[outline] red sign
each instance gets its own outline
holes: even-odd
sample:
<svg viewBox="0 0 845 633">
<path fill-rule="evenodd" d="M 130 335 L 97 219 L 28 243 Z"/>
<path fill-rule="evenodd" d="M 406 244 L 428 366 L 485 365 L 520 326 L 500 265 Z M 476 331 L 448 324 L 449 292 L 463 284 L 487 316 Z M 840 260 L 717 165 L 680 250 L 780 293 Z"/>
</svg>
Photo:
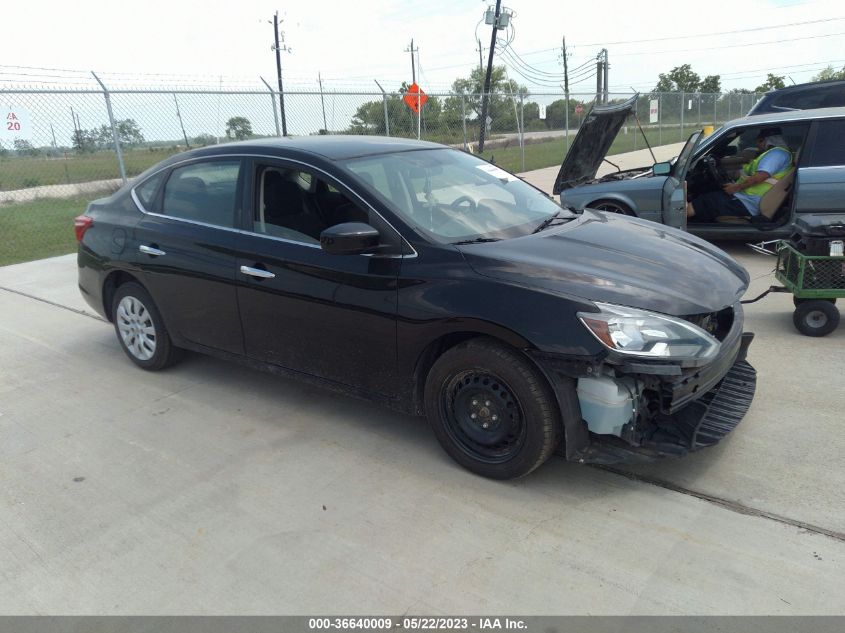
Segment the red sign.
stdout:
<svg viewBox="0 0 845 633">
<path fill-rule="evenodd" d="M 410 109 L 417 115 L 428 99 L 427 95 L 423 91 L 415 82 L 408 89 L 403 98 L 403 100 Z"/>
<path fill-rule="evenodd" d="M 583 106 L 579 104 L 580 105 L 576 105 L 574 112 L 577 114 L 582 114 L 584 110 Z"/>
</svg>

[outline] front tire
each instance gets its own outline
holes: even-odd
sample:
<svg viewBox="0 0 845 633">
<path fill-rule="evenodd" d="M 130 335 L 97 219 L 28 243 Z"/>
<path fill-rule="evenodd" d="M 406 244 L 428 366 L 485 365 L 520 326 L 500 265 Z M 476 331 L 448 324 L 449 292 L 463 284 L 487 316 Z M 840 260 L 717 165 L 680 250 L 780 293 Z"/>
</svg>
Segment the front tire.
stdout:
<svg viewBox="0 0 845 633">
<path fill-rule="evenodd" d="M 458 463 L 476 474 L 495 479 L 510 479 L 525 476 L 545 462 L 555 450 L 561 438 L 561 419 L 553 392 L 542 374 L 519 352 L 490 339 L 479 338 L 462 343 L 447 351 L 435 362 L 428 375 L 425 388 L 425 408 L 428 419 L 441 446 Z"/>
<path fill-rule="evenodd" d="M 599 200 L 594 203 L 585 206 L 589 208 L 616 214 L 630 216 L 634 216 L 632 209 L 630 207 L 623 203 L 612 200 Z"/>
<path fill-rule="evenodd" d="M 138 283 L 130 282 L 119 286 L 115 293 L 112 305 L 113 322 L 118 340 L 123 350 L 134 363 L 145 370 L 156 371 L 171 365 L 177 359 L 178 349 L 173 345 L 156 305 L 147 291 Z"/>
<path fill-rule="evenodd" d="M 837 328 L 840 319 L 839 310 L 828 300 L 811 300 L 802 303 L 798 306 L 793 315 L 793 322 L 798 331 L 807 336 L 820 337 L 831 333 Z"/>
</svg>

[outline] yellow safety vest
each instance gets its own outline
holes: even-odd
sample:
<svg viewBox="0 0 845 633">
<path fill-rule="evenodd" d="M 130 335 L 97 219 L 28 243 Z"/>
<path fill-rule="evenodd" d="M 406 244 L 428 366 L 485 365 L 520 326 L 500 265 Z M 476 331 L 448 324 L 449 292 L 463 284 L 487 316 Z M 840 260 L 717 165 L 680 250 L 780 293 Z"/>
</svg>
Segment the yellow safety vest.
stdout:
<svg viewBox="0 0 845 633">
<path fill-rule="evenodd" d="M 782 178 L 792 169 L 792 155 L 786 148 L 780 147 L 773 147 L 743 166 L 743 172 L 745 176 L 752 176 L 759 171 L 757 168 L 759 163 L 768 153 L 776 151 L 783 151 L 789 153 L 789 162 L 783 170 L 775 174 L 772 174 L 769 178 L 762 182 L 742 190 L 742 193 L 757 196 L 762 196 L 768 191 Z"/>
</svg>

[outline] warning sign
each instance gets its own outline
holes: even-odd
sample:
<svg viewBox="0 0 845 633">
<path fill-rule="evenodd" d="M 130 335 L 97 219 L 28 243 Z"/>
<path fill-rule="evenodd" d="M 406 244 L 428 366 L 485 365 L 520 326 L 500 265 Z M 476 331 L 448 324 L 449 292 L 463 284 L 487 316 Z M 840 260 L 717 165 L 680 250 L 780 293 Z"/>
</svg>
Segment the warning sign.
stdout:
<svg viewBox="0 0 845 633">
<path fill-rule="evenodd" d="M 0 128 L 0 140 L 31 139 L 32 132 L 29 115 L 26 110 L 19 108 L 5 108 L 0 110 L 0 116 L 2 116 L 2 128 Z"/>
<path fill-rule="evenodd" d="M 408 89 L 403 98 L 403 100 L 410 109 L 416 114 L 418 114 L 428 99 L 428 97 L 420 87 L 414 82 Z"/>
</svg>

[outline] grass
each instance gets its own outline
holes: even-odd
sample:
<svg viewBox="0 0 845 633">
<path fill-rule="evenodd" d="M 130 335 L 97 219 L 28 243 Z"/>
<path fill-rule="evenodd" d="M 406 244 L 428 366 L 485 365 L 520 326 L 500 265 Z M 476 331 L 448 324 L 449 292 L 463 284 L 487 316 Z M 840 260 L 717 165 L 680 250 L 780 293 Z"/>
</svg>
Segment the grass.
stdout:
<svg viewBox="0 0 845 633">
<path fill-rule="evenodd" d="M 525 168 L 522 167 L 522 153 L 517 140 L 513 141 L 513 145 L 506 147 L 494 148 L 484 152 L 480 156 L 486 160 L 494 162 L 505 170 L 517 173 L 553 166 L 560 166 L 566 153 L 566 147 L 564 138 L 556 138 L 548 141 L 525 145 Z M 634 140 L 635 136 L 633 127 L 628 127 L 628 134 L 619 133 L 607 155 L 612 155 L 646 148 L 641 134 L 636 130 L 636 148 Z M 682 135 L 680 128 L 667 128 L 662 131 L 662 145 L 686 141 L 693 129 L 686 129 Z M 658 132 L 649 130 L 646 134 L 650 144 L 654 147 L 658 142 Z M 570 135 L 570 143 L 574 140 L 574 136 Z"/>
<path fill-rule="evenodd" d="M 103 151 L 84 155 L 68 154 L 64 157 L 20 157 L 0 159 L 0 191 L 10 191 L 38 186 L 68 184 L 120 178 L 120 173 L 116 155 L 113 151 Z M 168 148 L 164 149 L 127 150 L 123 153 L 128 177 L 137 175 L 177 151 Z"/>
<path fill-rule="evenodd" d="M 32 202 L 0 207 L 0 266 L 66 254 L 76 250 L 76 242 L 72 219 L 86 210 L 89 199 L 79 197 L 67 199 L 43 199 Z"/>
</svg>

